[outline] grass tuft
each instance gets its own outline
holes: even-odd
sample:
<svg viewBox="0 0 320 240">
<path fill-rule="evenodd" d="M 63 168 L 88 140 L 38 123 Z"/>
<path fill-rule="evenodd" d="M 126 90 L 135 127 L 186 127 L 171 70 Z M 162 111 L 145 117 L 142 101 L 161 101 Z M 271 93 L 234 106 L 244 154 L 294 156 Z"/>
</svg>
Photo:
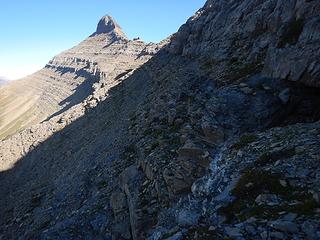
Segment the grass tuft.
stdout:
<svg viewBox="0 0 320 240">
<path fill-rule="evenodd" d="M 250 134 L 252 135 L 243 135 L 243 136 L 239 138 L 238 142 L 233 145 L 233 149 L 234 148 L 238 150 L 240 150 L 240 149 L 245 147 L 249 144 L 257 140 L 257 137 L 258 136 Z"/>
</svg>

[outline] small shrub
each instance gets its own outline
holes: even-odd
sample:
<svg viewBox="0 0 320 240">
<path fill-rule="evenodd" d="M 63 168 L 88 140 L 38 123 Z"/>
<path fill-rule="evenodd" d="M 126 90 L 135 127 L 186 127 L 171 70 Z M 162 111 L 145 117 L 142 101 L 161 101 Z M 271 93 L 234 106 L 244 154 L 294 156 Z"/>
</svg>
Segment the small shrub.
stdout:
<svg viewBox="0 0 320 240">
<path fill-rule="evenodd" d="M 271 162 L 270 153 L 268 152 L 266 152 L 262 154 L 258 159 L 256 163 L 259 165 L 263 166 Z"/>
<path fill-rule="evenodd" d="M 282 159 L 289 158 L 295 155 L 295 149 L 293 148 L 284 148 L 286 149 L 277 150 L 279 151 L 267 152 L 263 153 L 259 158 L 256 163 L 261 166 L 267 165 L 267 164 L 275 162 L 278 160 Z"/>
<path fill-rule="evenodd" d="M 249 76 L 261 71 L 262 69 L 262 65 L 258 63 L 252 63 L 254 62 L 247 63 L 239 62 L 235 62 L 235 60 L 230 60 L 229 65 L 230 65 L 230 69 L 229 72 L 226 77 L 229 81 L 234 82 L 238 80 Z"/>
<path fill-rule="evenodd" d="M 253 142 L 257 140 L 257 136 L 253 135 L 242 135 L 244 136 L 240 137 L 239 141 L 233 145 L 233 149 L 234 148 L 238 150 L 247 146 L 248 144 Z"/>
<path fill-rule="evenodd" d="M 103 188 L 107 187 L 107 182 L 104 180 L 103 180 L 98 183 L 98 187 L 99 189 L 103 189 Z"/>
<path fill-rule="evenodd" d="M 213 67 L 213 66 L 217 64 L 215 60 L 214 62 L 214 60 L 209 58 L 205 58 L 201 63 L 201 68 L 206 71 L 210 71 Z"/>
<path fill-rule="evenodd" d="M 155 142 L 151 145 L 151 149 L 150 150 L 152 151 L 158 147 L 160 145 L 159 142 Z"/>
</svg>

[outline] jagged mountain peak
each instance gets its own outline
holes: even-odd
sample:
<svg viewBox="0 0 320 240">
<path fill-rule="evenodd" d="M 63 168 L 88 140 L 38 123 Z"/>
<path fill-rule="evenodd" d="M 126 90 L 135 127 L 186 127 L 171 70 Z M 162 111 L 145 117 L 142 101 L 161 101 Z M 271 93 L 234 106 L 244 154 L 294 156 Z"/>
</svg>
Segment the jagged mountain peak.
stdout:
<svg viewBox="0 0 320 240">
<path fill-rule="evenodd" d="M 92 35 L 107 34 L 114 36 L 112 37 L 127 39 L 126 35 L 123 32 L 121 28 L 117 22 L 110 16 L 108 15 L 104 15 L 100 20 L 97 26 L 96 32 Z"/>
</svg>

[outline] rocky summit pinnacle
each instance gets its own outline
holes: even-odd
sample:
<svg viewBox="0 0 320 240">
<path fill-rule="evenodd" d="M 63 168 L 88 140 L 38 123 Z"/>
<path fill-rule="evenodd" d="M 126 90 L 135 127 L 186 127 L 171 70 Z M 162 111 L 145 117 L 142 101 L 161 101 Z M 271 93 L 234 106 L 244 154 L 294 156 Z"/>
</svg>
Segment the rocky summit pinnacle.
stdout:
<svg viewBox="0 0 320 240">
<path fill-rule="evenodd" d="M 115 22 L 111 16 L 107 15 L 103 17 L 102 17 L 99 22 L 97 26 L 96 32 L 92 35 L 105 34 L 110 34 L 115 37 L 122 38 L 127 38 L 125 34 L 122 31 L 120 26 Z"/>
</svg>

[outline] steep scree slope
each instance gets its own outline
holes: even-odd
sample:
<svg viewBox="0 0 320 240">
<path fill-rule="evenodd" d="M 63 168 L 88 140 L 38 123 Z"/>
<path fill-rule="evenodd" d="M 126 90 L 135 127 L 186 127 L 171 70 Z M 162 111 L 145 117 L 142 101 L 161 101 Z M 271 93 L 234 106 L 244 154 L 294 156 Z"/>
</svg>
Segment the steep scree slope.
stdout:
<svg viewBox="0 0 320 240">
<path fill-rule="evenodd" d="M 319 116 L 319 17 L 319 1 L 289 0 L 233 1 L 209 0 L 180 30 L 161 46 L 159 51 L 133 72 L 126 71 L 105 81 L 103 73 L 99 80 L 105 83 L 81 103 L 0 143 L 0 160 L 13 168 L 0 173 L 0 232 L 4 239 L 22 238 L 43 239 L 234 239 L 319 239 L 320 233 Z M 78 46 L 90 52 L 90 38 Z M 63 57 L 68 65 L 73 56 L 67 54 Z M 48 64 L 55 68 L 55 61 L 61 61 L 58 57 Z M 102 52 L 92 58 L 98 58 L 108 55 Z"/>
</svg>

